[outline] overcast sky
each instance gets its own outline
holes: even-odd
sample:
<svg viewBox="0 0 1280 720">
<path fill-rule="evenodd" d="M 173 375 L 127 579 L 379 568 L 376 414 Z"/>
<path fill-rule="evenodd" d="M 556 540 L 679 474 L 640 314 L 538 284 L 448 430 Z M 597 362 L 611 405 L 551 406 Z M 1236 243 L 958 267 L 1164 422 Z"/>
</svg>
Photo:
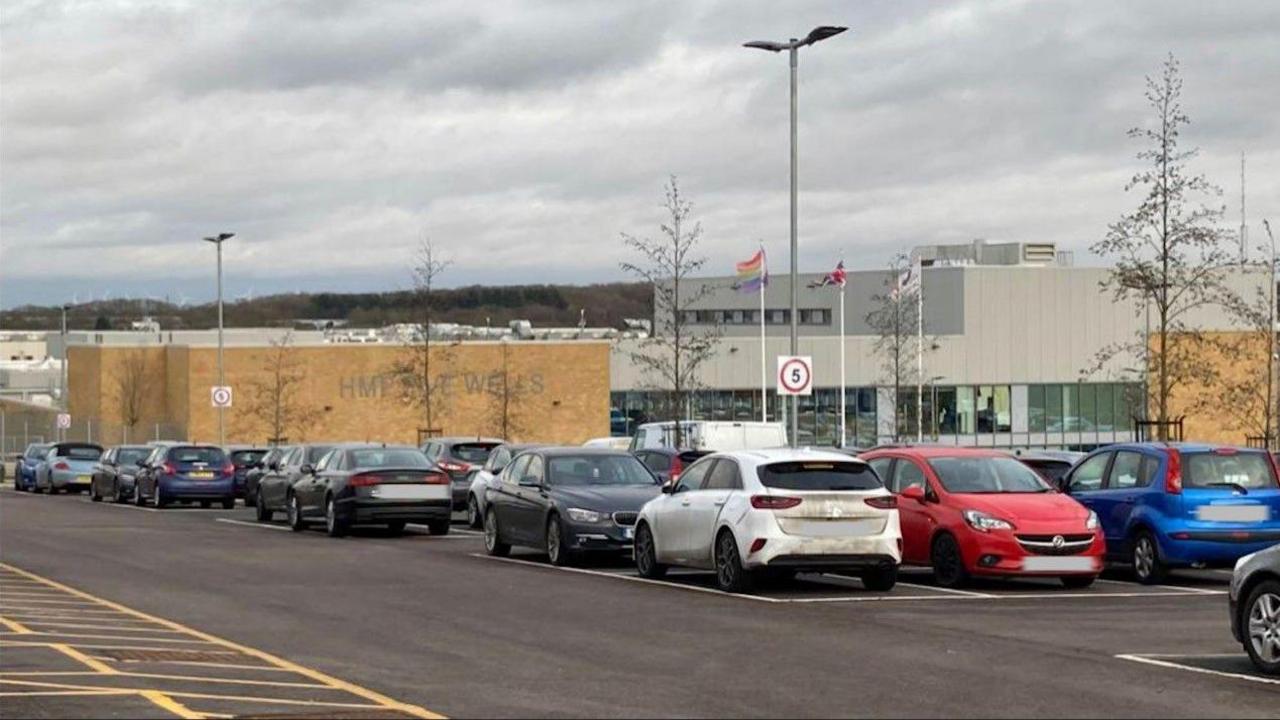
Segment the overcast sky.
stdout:
<svg viewBox="0 0 1280 720">
<path fill-rule="evenodd" d="M 655 234 L 664 181 L 675 173 L 704 226 L 709 271 L 726 273 L 764 239 L 775 272 L 785 271 L 788 229 L 787 58 L 740 47 L 745 40 L 802 35 L 817 24 L 849 25 L 851 32 L 802 51 L 800 66 L 801 270 L 826 270 L 842 252 L 851 268 L 876 267 L 915 244 L 969 241 L 1053 241 L 1088 264 L 1087 248 L 1138 198 L 1122 190 L 1140 148 L 1124 131 L 1149 120 L 1142 83 L 1172 51 L 1184 66 L 1184 106 L 1193 121 L 1182 140 L 1202 150 L 1194 165 L 1224 189 L 1228 228 L 1239 226 L 1239 153 L 1247 152 L 1250 232 L 1261 241 L 1263 216 L 1280 222 L 1280 2 L 1129 2 L 653 2 L 453 1 L 37 2 L 6 0 L 0 10 L 0 306 L 147 295 L 181 301 L 208 300 L 214 293 L 213 250 L 200 236 L 233 230 L 225 258 L 229 297 L 309 290 L 401 289 L 409 285 L 406 264 L 418 239 L 429 236 L 453 262 L 444 284 L 608 281 L 622 278 L 620 232 Z"/>
</svg>

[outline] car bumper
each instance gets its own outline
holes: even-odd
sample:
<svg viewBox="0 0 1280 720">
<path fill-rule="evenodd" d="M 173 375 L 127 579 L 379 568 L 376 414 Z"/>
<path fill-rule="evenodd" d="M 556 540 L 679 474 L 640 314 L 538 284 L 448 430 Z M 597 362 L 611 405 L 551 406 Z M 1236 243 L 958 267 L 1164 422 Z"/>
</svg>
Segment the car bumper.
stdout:
<svg viewBox="0 0 1280 720">
<path fill-rule="evenodd" d="M 1168 565 L 1177 566 L 1232 567 L 1238 559 L 1280 543 L 1280 528 L 1267 528 L 1261 529 L 1217 530 L 1179 530 L 1163 533 L 1160 539 L 1161 559 Z"/>
<path fill-rule="evenodd" d="M 1096 575 L 1104 569 L 1106 546 L 1102 532 L 1093 531 L 1094 538 L 1091 544 L 1074 553 L 1031 552 L 1024 548 L 1011 531 L 993 531 L 985 534 L 965 527 L 958 532 L 962 556 L 967 572 L 973 575 L 995 577 L 1030 576 Z M 1089 532 L 1079 529 L 1047 529 L 1036 527 L 1033 534 L 1051 534 L 1074 535 Z"/>
<path fill-rule="evenodd" d="M 743 563 L 745 567 L 782 567 L 790 569 L 803 569 L 864 568 L 899 564 L 901 557 L 898 536 L 891 533 L 863 536 L 837 537 L 814 537 L 779 534 L 762 538 L 766 544 L 755 553 L 750 552 L 751 545 L 740 542 L 740 550 L 745 556 Z"/>
<path fill-rule="evenodd" d="M 234 499 L 234 483 L 231 479 L 221 480 L 196 480 L 192 481 L 184 480 L 162 479 L 158 484 L 167 499 Z"/>
<path fill-rule="evenodd" d="M 630 552 L 634 544 L 634 526 L 623 526 L 612 522 L 602 523 L 579 523 L 562 518 L 568 547 L 580 552 Z"/>
<path fill-rule="evenodd" d="M 340 517 L 353 524 L 374 524 L 394 522 L 424 522 L 450 520 L 452 504 L 449 500 L 377 500 L 362 498 L 345 498 L 337 501 L 336 509 Z"/>
<path fill-rule="evenodd" d="M 81 473 L 73 471 L 55 471 L 49 474 L 50 484 L 53 488 L 64 489 L 88 489 L 92 478 L 92 473 Z"/>
</svg>

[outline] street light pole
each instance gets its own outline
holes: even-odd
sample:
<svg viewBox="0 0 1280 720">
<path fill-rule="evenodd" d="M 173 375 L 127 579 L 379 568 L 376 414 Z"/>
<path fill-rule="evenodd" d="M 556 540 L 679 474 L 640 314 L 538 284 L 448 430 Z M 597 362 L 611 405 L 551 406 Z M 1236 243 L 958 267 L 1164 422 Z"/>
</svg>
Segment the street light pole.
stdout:
<svg viewBox="0 0 1280 720">
<path fill-rule="evenodd" d="M 216 247 L 217 279 L 217 315 L 218 319 L 217 350 L 217 363 L 218 385 L 225 386 L 223 356 L 224 343 L 223 339 L 224 321 L 222 277 L 222 243 L 234 236 L 234 233 L 221 233 L 214 237 L 205 237 L 205 241 L 213 243 Z M 217 409 L 218 421 L 218 446 L 225 446 L 224 406 L 219 405 Z"/>
<path fill-rule="evenodd" d="M 798 355 L 798 139 L 798 52 L 801 47 L 813 44 L 846 31 L 847 27 L 829 26 L 819 26 L 802 39 L 791 38 L 788 42 L 756 41 L 745 43 L 745 47 L 765 50 L 776 53 L 786 49 L 789 53 L 790 95 L 790 320 L 790 355 Z M 790 397 L 789 442 L 791 447 L 798 446 L 798 434 L 799 398 L 795 394 Z"/>
<path fill-rule="evenodd" d="M 61 307 L 61 346 L 62 344 L 60 403 L 64 413 L 69 413 L 68 377 L 69 379 L 68 366 L 68 338 L 67 315 L 70 305 L 64 303 Z M 63 440 L 64 431 L 58 427 L 59 440 Z"/>
</svg>

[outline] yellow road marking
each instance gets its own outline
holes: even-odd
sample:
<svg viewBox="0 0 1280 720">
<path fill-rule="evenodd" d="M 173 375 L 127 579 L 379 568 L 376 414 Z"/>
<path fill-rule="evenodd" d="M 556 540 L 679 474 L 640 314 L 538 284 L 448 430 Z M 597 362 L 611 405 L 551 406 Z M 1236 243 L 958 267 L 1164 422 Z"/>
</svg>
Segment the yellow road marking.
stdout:
<svg viewBox="0 0 1280 720">
<path fill-rule="evenodd" d="M 166 643 L 183 643 L 201 645 L 218 644 L 203 640 L 178 639 L 143 637 L 123 637 L 107 635 L 76 633 L 52 631 L 32 631 L 32 634 L 59 637 L 112 640 L 129 641 L 145 640 L 149 642 Z M 176 648 L 180 649 L 196 649 L 194 648 Z"/>
<path fill-rule="evenodd" d="M 81 630 L 100 630 L 130 632 L 175 634 L 180 634 L 173 630 L 133 626 L 128 627 L 115 625 L 85 625 L 74 623 L 51 622 L 26 620 L 24 625 L 35 627 L 64 627 Z M 56 630 L 40 631 L 50 634 L 57 634 Z"/>
<path fill-rule="evenodd" d="M 23 625 L 17 622 L 2 616 L 0 616 L 0 624 L 6 627 L 15 634 L 23 635 L 24 634 L 34 634 L 34 632 Z"/>
<path fill-rule="evenodd" d="M 0 697 L 35 697 L 58 696 L 109 696 L 132 695 L 137 691 L 129 690 L 70 690 L 68 691 L 45 691 L 23 692 L 0 692 Z"/>
<path fill-rule="evenodd" d="M 114 675 L 118 672 L 116 669 L 69 646 L 64 644 L 53 644 L 50 647 L 85 665 L 100 674 Z"/>
<path fill-rule="evenodd" d="M 243 696 L 186 692 L 171 692 L 167 691 L 162 694 L 175 698 L 205 699 L 300 706 L 327 707 L 358 709 L 389 709 L 383 705 L 288 699 L 250 696 Z M 122 689 L 102 686 L 90 686 L 18 680 L 0 678 L 0 684 L 59 689 L 101 691 L 118 691 Z M 126 690 L 131 693 L 141 693 L 147 691 L 137 690 Z"/>
<path fill-rule="evenodd" d="M 400 702 L 380 693 L 331 676 L 320 671 L 305 667 L 257 649 L 238 644 L 188 627 L 172 621 L 157 617 L 111 601 L 103 599 L 1 562 L 0 568 L 28 579 L 38 581 L 76 597 L 92 601 L 106 607 L 186 633 L 207 643 L 221 646 L 264 661 L 373 702 L 378 706 L 399 711 L 420 718 L 434 720 L 443 716 L 412 704 Z M 173 697 L 196 697 L 192 695 L 173 693 Z M 296 704 L 302 701 L 290 701 L 285 704 Z M 265 699 L 254 699 L 265 703 Z"/>
<path fill-rule="evenodd" d="M 140 695 L 158 706 L 168 711 L 185 720 L 203 720 L 204 715 L 195 712 L 163 693 L 155 691 L 142 691 Z"/>
<path fill-rule="evenodd" d="M 191 676 L 120 671 L 107 667 L 111 672 L 101 671 L 38 671 L 0 672 L 0 678 L 10 678 L 95 676 L 105 674 L 110 674 L 122 677 L 153 679 L 163 679 L 192 682 L 232 684 L 324 690 L 339 692 L 336 688 L 320 684 L 267 681 L 199 676 Z"/>
</svg>

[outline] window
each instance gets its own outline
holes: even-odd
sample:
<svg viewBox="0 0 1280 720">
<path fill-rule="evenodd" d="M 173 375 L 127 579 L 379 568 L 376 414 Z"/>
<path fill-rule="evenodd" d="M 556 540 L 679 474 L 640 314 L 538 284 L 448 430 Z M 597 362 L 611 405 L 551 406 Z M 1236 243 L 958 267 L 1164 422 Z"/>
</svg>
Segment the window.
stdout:
<svg viewBox="0 0 1280 720">
<path fill-rule="evenodd" d="M 676 493 L 693 490 L 697 490 L 701 488 L 704 477 L 708 472 L 715 460 L 709 459 L 705 459 L 695 463 L 682 473 L 676 486 L 672 493 Z"/>
<path fill-rule="evenodd" d="M 995 428 L 997 432 L 1006 433 L 1011 432 L 1011 420 L 1012 416 L 1011 407 L 1011 390 L 1009 386 L 1004 385 L 994 387 Z"/>
<path fill-rule="evenodd" d="M 1087 459 L 1077 467 L 1071 476 L 1070 487 L 1071 491 L 1092 491 L 1101 489 L 1104 475 L 1112 453 L 1104 452 Z"/>
<path fill-rule="evenodd" d="M 326 446 L 310 446 L 306 452 L 306 462 L 314 464 L 322 457 L 332 449 L 332 446 Z"/>
<path fill-rule="evenodd" d="M 1015 458 L 1003 457 L 958 456 L 930 458 L 928 462 L 944 488 L 950 493 L 978 493 L 982 494 L 1001 493 L 1040 493 L 1052 491 L 1039 474 Z"/>
<path fill-rule="evenodd" d="M 821 309 L 803 309 L 799 310 L 799 324 L 808 325 L 829 325 L 831 321 L 830 310 L 823 308 Z"/>
<path fill-rule="evenodd" d="M 714 467 L 710 472 L 702 489 L 732 490 L 740 489 L 742 485 L 736 461 L 721 458 L 717 461 Z"/>
<path fill-rule="evenodd" d="M 544 479 L 544 463 L 540 455 L 531 455 L 527 467 L 522 474 L 522 480 L 541 483 Z"/>
<path fill-rule="evenodd" d="M 664 453 L 654 452 L 645 452 L 640 455 L 642 462 L 649 468 L 655 472 L 667 472 L 670 468 L 672 464 L 671 457 Z"/>
<path fill-rule="evenodd" d="M 758 474 L 761 482 L 765 487 L 799 491 L 872 490 L 883 486 L 868 464 L 853 462 L 780 462 L 759 467 Z"/>
<path fill-rule="evenodd" d="M 921 468 L 911 461 L 903 459 L 895 465 L 893 480 L 890 489 L 894 492 L 899 493 L 912 486 L 927 487 L 925 477 Z"/>
<path fill-rule="evenodd" d="M 226 456 L 220 448 L 211 447 L 187 446 L 171 447 L 168 454 L 168 460 L 179 463 L 201 463 L 209 465 L 223 465 L 226 461 Z"/>
<path fill-rule="evenodd" d="M 501 477 L 503 482 L 514 484 L 518 484 L 524 473 L 530 461 L 531 455 L 522 455 L 515 458 L 513 462 L 506 467 Z"/>
<path fill-rule="evenodd" d="M 975 409 L 974 402 L 974 388 L 966 387 L 957 387 L 956 412 L 957 419 L 956 434 L 971 434 L 975 433 L 974 413 Z"/>
<path fill-rule="evenodd" d="M 1129 489 L 1144 486 L 1149 482 L 1150 478 L 1143 482 L 1142 466 L 1144 455 L 1131 451 L 1118 451 L 1110 471 L 1107 487 L 1111 489 Z"/>
<path fill-rule="evenodd" d="M 932 418 L 934 425 L 934 434 L 951 435 L 956 434 L 957 422 L 957 394 L 955 388 L 938 388 L 933 389 L 936 396 L 936 409 L 933 413 Z"/>
<path fill-rule="evenodd" d="M 1083 384 L 1078 387 L 1080 404 L 1079 415 L 1080 430 L 1091 432 L 1097 430 L 1097 399 L 1096 386 L 1089 384 Z"/>
<path fill-rule="evenodd" d="M 351 450 L 348 454 L 351 461 L 349 465 L 351 469 L 396 468 L 429 469 L 432 465 L 422 453 L 416 449 L 391 447 L 393 448 L 376 448 Z"/>
<path fill-rule="evenodd" d="M 317 462 L 315 465 L 315 471 L 318 473 L 329 469 L 330 464 L 335 464 L 335 456 L 342 454 L 338 451 L 332 450 L 323 455 Z"/>
<path fill-rule="evenodd" d="M 1043 386 L 1045 394 L 1045 432 L 1062 432 L 1065 428 L 1063 420 L 1063 394 L 1061 385 L 1048 385 Z"/>
<path fill-rule="evenodd" d="M 1115 401 L 1117 386 L 1109 384 L 1101 384 L 1096 387 L 1096 429 L 1101 432 L 1108 432 L 1116 430 Z"/>
<path fill-rule="evenodd" d="M 976 416 L 977 432 L 981 434 L 994 433 L 996 415 L 994 393 L 992 386 L 978 386 L 977 391 L 977 403 Z"/>
<path fill-rule="evenodd" d="M 1080 415 L 1079 385 L 1063 385 L 1062 413 L 1064 429 L 1069 432 L 1078 432 L 1082 430 L 1082 419 Z"/>
<path fill-rule="evenodd" d="M 474 442 L 472 443 L 461 443 L 453 445 L 451 453 L 453 457 L 471 464 L 482 464 L 486 462 L 490 453 L 500 443 L 490 442 Z"/>
<path fill-rule="evenodd" d="M 1028 431 L 1038 433 L 1045 432 L 1046 426 L 1045 385 L 1029 385 L 1028 390 Z"/>
<path fill-rule="evenodd" d="M 869 461 L 869 464 L 888 489 L 894 489 L 891 483 L 890 472 L 892 468 L 893 458 L 887 457 L 881 457 Z"/>
<path fill-rule="evenodd" d="M 511 456 L 511 452 L 508 447 L 503 446 L 496 449 L 490 456 L 486 463 L 486 470 L 492 474 L 499 473 L 509 463 Z"/>
<path fill-rule="evenodd" d="M 1258 452 L 1203 452 L 1183 455 L 1184 483 L 1185 487 L 1202 488 L 1218 487 L 1226 489 L 1241 487 L 1248 489 L 1276 488 L 1276 480 L 1272 473 L 1271 465 L 1265 454 Z"/>
</svg>

